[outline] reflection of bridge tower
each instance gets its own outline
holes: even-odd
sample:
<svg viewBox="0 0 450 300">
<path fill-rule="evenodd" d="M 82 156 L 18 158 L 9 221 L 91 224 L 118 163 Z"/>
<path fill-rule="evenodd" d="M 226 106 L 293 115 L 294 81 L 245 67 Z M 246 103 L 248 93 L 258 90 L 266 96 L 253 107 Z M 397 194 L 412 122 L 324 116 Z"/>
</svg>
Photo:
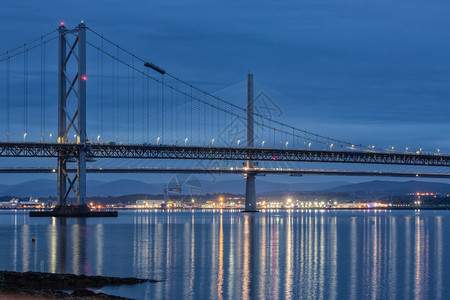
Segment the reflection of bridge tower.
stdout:
<svg viewBox="0 0 450 300">
<path fill-rule="evenodd" d="M 248 87 L 247 110 L 247 148 L 254 148 L 254 114 L 253 83 L 253 74 L 248 74 Z M 257 212 L 256 202 L 255 179 L 256 173 L 250 170 L 254 167 L 254 162 L 248 159 L 246 167 L 250 171 L 246 173 L 246 187 L 245 212 Z"/>
</svg>

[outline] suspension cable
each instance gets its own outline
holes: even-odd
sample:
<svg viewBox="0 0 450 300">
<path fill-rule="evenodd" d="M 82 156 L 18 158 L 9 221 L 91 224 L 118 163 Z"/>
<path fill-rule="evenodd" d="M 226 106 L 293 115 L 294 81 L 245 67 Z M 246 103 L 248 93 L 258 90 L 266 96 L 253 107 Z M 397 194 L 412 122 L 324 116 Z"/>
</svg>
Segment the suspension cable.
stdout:
<svg viewBox="0 0 450 300">
<path fill-rule="evenodd" d="M 151 142 L 150 141 L 150 84 L 148 76 L 146 81 L 147 87 L 147 100 L 146 98 L 147 107 L 146 105 L 147 111 L 146 119 L 147 131 L 147 143 Z M 147 69 L 147 73 L 148 75 L 148 71 Z"/>
<path fill-rule="evenodd" d="M 97 78 L 96 82 L 97 88 L 97 99 L 96 103 L 97 109 L 97 116 L 96 120 L 97 130 L 97 136 L 99 136 L 101 137 L 100 132 L 100 93 L 100 83 L 101 79 L 100 70 L 100 50 L 97 50 Z M 99 142 L 99 138 L 97 137 L 97 142 Z"/>
<path fill-rule="evenodd" d="M 42 44 L 41 47 L 41 136 L 40 140 L 43 141 L 45 140 L 45 44 Z"/>
<path fill-rule="evenodd" d="M 156 125 L 157 131 L 156 138 L 160 137 L 159 136 L 159 84 L 160 83 L 156 82 L 156 91 L 157 89 L 156 96 Z"/>
<path fill-rule="evenodd" d="M 10 135 L 10 60 L 8 59 L 6 63 L 6 82 L 5 80 L 6 87 L 5 91 L 6 93 L 5 110 L 6 118 L 5 116 L 6 126 L 6 140 L 9 141 Z"/>
<path fill-rule="evenodd" d="M 145 91 L 145 76 L 142 76 L 142 105 L 141 120 L 142 140 L 144 143 L 145 131 L 145 117 L 146 109 L 145 102 L 146 98 Z"/>
<path fill-rule="evenodd" d="M 23 54 L 27 51 L 28 51 L 32 50 L 41 46 L 41 43 L 35 45 L 27 47 L 23 47 L 27 44 L 25 44 L 22 46 L 22 50 L 14 53 L 9 53 L 9 55 L 0 59 L 0 62 L 2 62 L 15 57 L 19 55 Z M 52 38 L 44 41 L 42 43 L 46 44 L 58 38 L 58 36 L 56 36 Z"/>
<path fill-rule="evenodd" d="M 33 44 L 38 41 L 42 41 L 46 37 L 56 32 L 58 32 L 58 29 L 55 29 L 45 34 L 35 38 L 29 41 L 15 47 L 11 48 L 8 50 L 0 54 L 0 57 L 5 55 L 9 57 L 13 56 L 17 56 L 11 53 L 21 49 L 26 48 L 28 45 Z M 32 47 L 34 48 L 40 46 L 40 44 L 37 45 Z M 21 50 L 17 55 L 23 53 Z M 58 36 L 52 39 L 52 40 L 57 38 Z"/>
<path fill-rule="evenodd" d="M 115 113 L 116 101 L 116 96 L 115 83 L 116 77 L 115 79 L 116 74 L 115 67 L 115 63 L 116 63 L 114 59 L 112 59 L 112 74 L 113 72 L 112 81 L 113 102 L 112 109 L 112 141 L 115 141 L 116 132 L 115 131 L 115 121 L 116 117 Z"/>
<path fill-rule="evenodd" d="M 218 100 L 232 107 L 245 112 L 245 108 L 240 107 L 230 102 L 211 94 L 196 87 L 167 73 L 166 74 L 170 77 L 180 82 L 185 84 L 195 90 L 202 92 L 204 96 L 205 100 L 200 99 L 196 97 L 192 97 L 193 99 L 211 107 L 218 109 L 226 113 L 234 114 L 227 110 L 210 103 L 206 101 L 206 96 L 208 96 Z M 354 146 L 355 144 L 337 139 L 328 137 L 297 128 L 293 126 L 282 123 L 282 122 L 270 119 L 268 117 L 255 113 L 254 115 L 262 119 L 273 122 L 273 123 L 301 133 L 304 133 L 315 137 L 315 139 L 309 139 L 312 140 L 318 141 L 318 138 L 325 139 L 341 144 Z M 162 87 L 167 87 L 181 94 L 185 95 L 187 93 L 177 88 L 163 82 L 163 80 L 159 80 L 151 75 L 148 75 L 149 78 L 157 82 L 161 83 Z M 132 55 L 133 59 L 137 59 L 143 62 L 145 61 L 130 52 L 115 44 L 106 39 L 106 40 L 130 55 Z M 121 63 L 139 73 L 143 74 L 147 76 L 144 72 L 134 67 L 134 62 L 132 66 L 120 59 L 120 64 Z M 86 42 L 91 46 L 98 49 L 99 47 L 89 42 Z M 105 51 L 101 51 L 106 55 L 113 57 L 115 57 L 109 53 Z M 362 148 L 370 148 L 359 144 L 355 145 Z M 162 101 L 162 105 L 164 106 L 164 101 Z M 164 125 L 163 130 L 164 132 Z M 163 94 L 164 97 L 164 91 Z"/>
<path fill-rule="evenodd" d="M 131 128 L 130 123 L 130 95 L 131 91 L 130 86 L 130 70 L 128 67 L 127 78 L 128 85 L 127 102 L 127 124 L 128 124 L 127 128 L 128 136 L 127 134 L 127 138 L 128 144 L 130 141 L 130 132 Z"/>
<path fill-rule="evenodd" d="M 116 87 L 117 85 L 117 99 L 115 108 L 116 112 L 116 117 L 117 115 L 115 127 L 116 127 L 116 135 L 114 138 L 116 142 L 118 140 L 119 130 L 119 125 L 118 127 L 120 115 L 119 112 L 120 90 L 120 81 L 119 83 L 120 75 L 120 66 L 119 62 L 116 61 L 117 65 L 117 74 L 116 78 L 117 82 Z M 119 52 L 117 49 L 117 57 L 119 57 Z"/>
<path fill-rule="evenodd" d="M 100 100 L 100 134 L 103 138 L 104 134 L 104 88 L 104 57 L 105 56 L 101 55 L 101 59 L 100 63 L 101 67 L 100 88 L 101 89 Z M 103 41 L 101 41 L 101 47 L 103 51 Z"/>
<path fill-rule="evenodd" d="M 27 92 L 28 84 L 28 51 L 24 51 L 24 70 L 23 91 L 23 102 L 24 106 L 23 111 L 24 132 L 23 136 L 25 142 L 25 140 L 28 134 L 27 126 L 28 110 L 27 112 L 28 104 L 28 90 Z"/>
</svg>

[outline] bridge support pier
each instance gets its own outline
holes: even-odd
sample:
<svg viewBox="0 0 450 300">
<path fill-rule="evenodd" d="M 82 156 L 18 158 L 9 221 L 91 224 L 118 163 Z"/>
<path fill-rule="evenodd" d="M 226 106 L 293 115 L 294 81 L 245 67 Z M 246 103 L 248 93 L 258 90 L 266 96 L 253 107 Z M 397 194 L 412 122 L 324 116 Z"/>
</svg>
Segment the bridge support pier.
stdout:
<svg viewBox="0 0 450 300">
<path fill-rule="evenodd" d="M 244 212 L 258 212 L 256 202 L 256 198 L 255 179 L 256 175 L 251 173 L 250 173 L 246 175 L 246 183 L 245 208 Z"/>
<path fill-rule="evenodd" d="M 247 160 L 246 168 L 250 171 L 246 175 L 246 189 L 245 208 L 244 212 L 258 212 L 256 202 L 256 193 L 255 182 L 256 172 L 253 172 L 250 170 L 254 167 L 255 163 L 249 160 Z M 247 107 L 247 147 L 250 148 L 254 147 L 254 112 L 253 81 L 253 74 L 248 74 L 248 84 Z"/>
</svg>

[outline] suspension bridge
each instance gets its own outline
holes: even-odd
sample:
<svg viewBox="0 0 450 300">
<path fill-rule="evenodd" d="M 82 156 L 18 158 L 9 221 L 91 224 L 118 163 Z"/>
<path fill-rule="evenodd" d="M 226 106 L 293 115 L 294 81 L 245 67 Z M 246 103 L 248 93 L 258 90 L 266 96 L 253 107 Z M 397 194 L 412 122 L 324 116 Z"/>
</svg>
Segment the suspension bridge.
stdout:
<svg viewBox="0 0 450 300">
<path fill-rule="evenodd" d="M 2 97 L 4 133 L 0 145 L 0 156 L 14 160 L 21 158 L 36 158 L 38 166 L 0 166 L 0 173 L 57 173 L 57 206 L 54 213 L 63 212 L 73 197 L 75 203 L 70 204 L 72 215 L 81 215 L 86 212 L 86 173 L 175 173 L 198 174 L 245 174 L 246 192 L 245 212 L 256 211 L 255 176 L 274 174 L 296 176 L 307 175 L 378 176 L 440 178 L 450 177 L 448 172 L 400 171 L 379 171 L 310 169 L 289 167 L 283 163 L 305 162 L 370 165 L 391 165 L 429 167 L 450 167 L 450 155 L 442 153 L 426 153 L 420 150 L 401 152 L 357 144 L 310 131 L 284 122 L 255 108 L 253 75 L 249 74 L 246 83 L 246 97 L 233 101 L 217 94 L 211 93 L 173 75 L 169 72 L 114 42 L 81 22 L 78 26 L 69 29 L 63 23 L 56 29 L 0 54 L 3 89 Z M 168 162 L 178 161 L 239 162 L 234 166 L 208 166 L 180 167 L 168 166 L 122 167 L 102 165 L 108 159 L 121 159 L 127 162 L 139 159 Z M 269 167 L 258 166 L 263 162 L 272 163 Z"/>
</svg>

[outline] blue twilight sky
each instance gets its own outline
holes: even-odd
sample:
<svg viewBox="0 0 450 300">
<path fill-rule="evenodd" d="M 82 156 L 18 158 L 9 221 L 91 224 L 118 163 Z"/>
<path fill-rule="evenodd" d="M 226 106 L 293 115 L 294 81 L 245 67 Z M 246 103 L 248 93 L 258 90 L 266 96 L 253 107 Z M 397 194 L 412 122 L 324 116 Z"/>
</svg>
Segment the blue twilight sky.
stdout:
<svg viewBox="0 0 450 300">
<path fill-rule="evenodd" d="M 0 17 L 1 52 L 20 43 L 57 27 L 61 20 L 72 27 L 83 20 L 91 27 L 176 75 L 212 92 L 228 87 L 244 79 L 249 71 L 255 75 L 255 79 L 269 90 L 283 112 L 282 117 L 286 122 L 319 130 L 323 133 L 367 145 L 394 146 L 398 149 L 421 147 L 433 153 L 437 148 L 450 153 L 449 125 L 450 62 L 450 3 L 445 1 L 324 1 L 320 0 L 308 1 L 111 1 L 5 1 L 1 4 Z M 20 176 L 2 176 L 6 183 Z M 111 179 L 104 175 L 103 180 Z"/>
</svg>

